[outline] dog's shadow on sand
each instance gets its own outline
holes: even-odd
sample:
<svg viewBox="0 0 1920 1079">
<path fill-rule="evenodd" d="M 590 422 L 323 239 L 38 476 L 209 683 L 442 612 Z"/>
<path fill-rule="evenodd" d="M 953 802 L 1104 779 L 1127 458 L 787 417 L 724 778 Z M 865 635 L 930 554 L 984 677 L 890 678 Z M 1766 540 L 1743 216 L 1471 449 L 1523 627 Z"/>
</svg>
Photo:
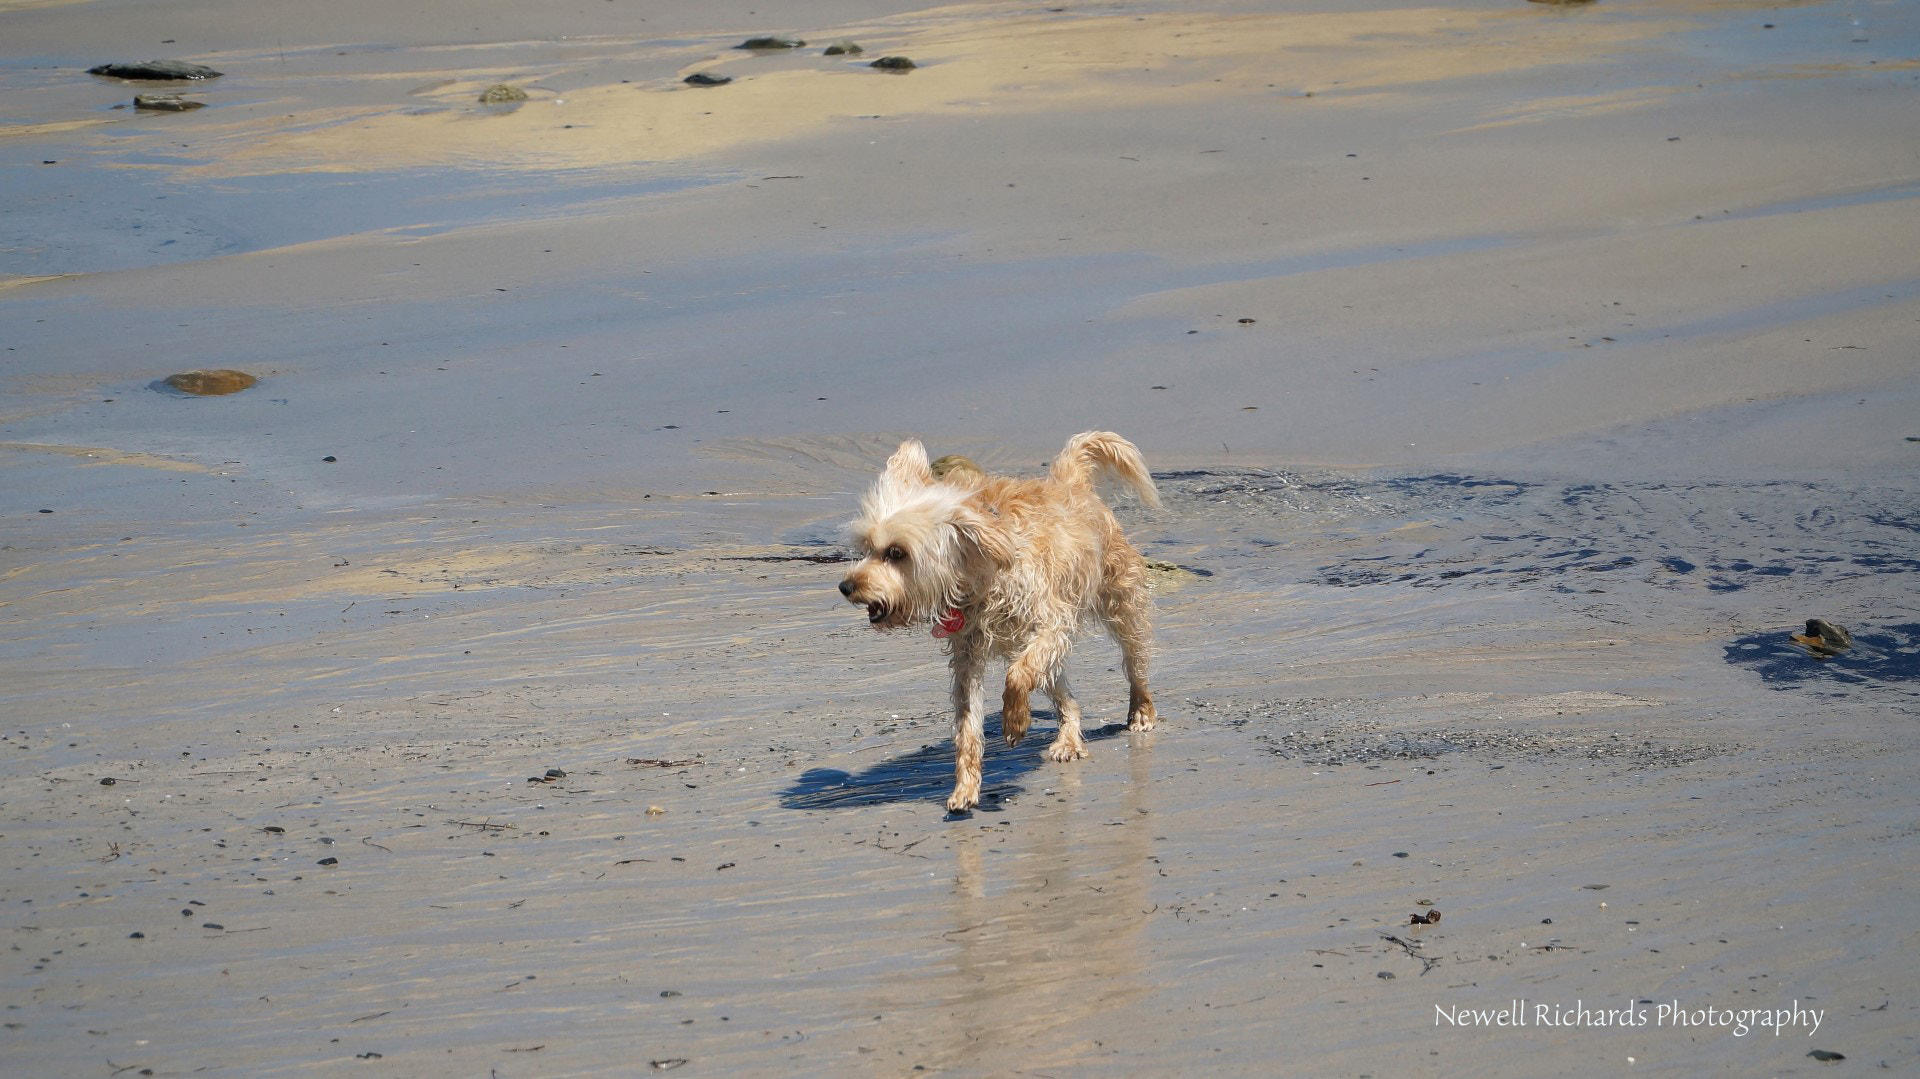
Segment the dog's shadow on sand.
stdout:
<svg viewBox="0 0 1920 1079">
<path fill-rule="evenodd" d="M 944 803 L 954 783 L 954 750 L 950 740 L 943 741 L 873 764 L 856 773 L 830 768 L 813 768 L 802 774 L 779 798 L 786 809 L 833 809 L 915 802 Z M 979 812 L 1000 812 L 1002 802 L 1025 791 L 1019 779 L 1047 762 L 1043 754 L 1058 718 L 1052 712 L 1034 711 L 1034 728 L 1020 746 L 1009 748 L 1000 732 L 998 713 L 989 717 Z M 1085 741 L 1094 742 L 1127 733 L 1124 722 L 1083 730 Z"/>
</svg>

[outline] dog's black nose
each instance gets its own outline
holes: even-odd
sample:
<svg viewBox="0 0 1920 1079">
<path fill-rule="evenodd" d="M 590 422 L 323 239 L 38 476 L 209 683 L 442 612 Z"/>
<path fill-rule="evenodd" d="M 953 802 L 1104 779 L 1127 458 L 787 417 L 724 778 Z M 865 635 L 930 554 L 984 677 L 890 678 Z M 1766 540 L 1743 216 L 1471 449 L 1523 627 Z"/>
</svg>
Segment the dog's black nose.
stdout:
<svg viewBox="0 0 1920 1079">
<path fill-rule="evenodd" d="M 851 598 L 855 588 L 849 580 L 843 580 L 839 586 L 839 590 L 843 596 Z"/>
</svg>

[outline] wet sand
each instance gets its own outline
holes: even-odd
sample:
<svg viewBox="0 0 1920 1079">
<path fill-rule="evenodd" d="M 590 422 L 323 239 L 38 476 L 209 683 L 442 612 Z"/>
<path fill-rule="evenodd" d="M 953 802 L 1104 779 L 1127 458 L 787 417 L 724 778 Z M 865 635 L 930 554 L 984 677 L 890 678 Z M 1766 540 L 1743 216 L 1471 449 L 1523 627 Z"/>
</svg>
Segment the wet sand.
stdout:
<svg viewBox="0 0 1920 1079">
<path fill-rule="evenodd" d="M 1284 5 L 816 5 L 807 26 L 770 26 L 739 3 L 594 9 L 96 3 L 0 3 L 1 174 L 0 369 L 0 837 L 5 1071 L 22 1074 L 963 1074 L 1753 1074 L 1914 1065 L 1913 785 L 1920 777 L 1917 453 L 1920 21 L 1902 4 Z M 1034 743 L 990 752 L 983 810 L 948 820 L 944 663 L 923 633 L 877 636 L 835 595 L 840 521 L 900 436 L 1022 472 L 1084 427 L 1121 430 L 1155 466 L 1166 508 L 1118 507 L 1159 575 L 1161 729 L 1127 735 L 1112 646 L 1090 639 L 1073 661 L 1093 732 L 1090 760 L 1054 766 Z M 133 85 L 83 74 L 94 63 L 168 55 L 219 67 L 194 113 L 133 113 Z M 189 368 L 241 368 L 262 381 L 232 397 L 187 399 L 155 384 Z M 1850 626 L 1855 647 L 1823 661 L 1790 640 L 1810 616 Z M 840 37 L 921 63 L 902 76 L 819 55 Z M 731 50 L 744 36 L 787 31 L 810 45 L 782 55 Z M 472 99 L 503 80 L 529 89 L 519 109 L 490 111 Z M 1738 1033 L 1714 1017 L 1780 1009 L 1790 1025 Z"/>
</svg>

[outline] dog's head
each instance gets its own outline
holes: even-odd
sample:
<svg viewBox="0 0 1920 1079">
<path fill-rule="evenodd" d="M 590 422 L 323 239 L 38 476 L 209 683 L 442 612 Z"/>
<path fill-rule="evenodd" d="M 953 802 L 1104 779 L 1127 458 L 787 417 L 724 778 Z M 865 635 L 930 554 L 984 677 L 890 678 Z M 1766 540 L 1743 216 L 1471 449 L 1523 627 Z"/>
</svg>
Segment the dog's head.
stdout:
<svg viewBox="0 0 1920 1079">
<path fill-rule="evenodd" d="M 994 574 L 1012 566 L 1011 543 L 995 519 L 969 503 L 970 487 L 935 481 L 925 450 L 916 439 L 903 443 L 888 461 L 885 470 L 862 501 L 861 515 L 849 525 L 850 539 L 860 558 L 838 587 L 849 602 L 866 607 L 869 623 L 879 629 L 894 629 L 926 621 L 983 594 Z"/>
</svg>

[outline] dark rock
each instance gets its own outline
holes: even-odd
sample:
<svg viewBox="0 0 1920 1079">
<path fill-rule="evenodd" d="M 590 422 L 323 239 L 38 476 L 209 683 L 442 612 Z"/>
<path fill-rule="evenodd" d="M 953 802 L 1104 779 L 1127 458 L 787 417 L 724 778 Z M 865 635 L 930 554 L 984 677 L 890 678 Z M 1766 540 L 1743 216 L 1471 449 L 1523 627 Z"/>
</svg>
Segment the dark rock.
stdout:
<svg viewBox="0 0 1920 1079">
<path fill-rule="evenodd" d="M 1848 628 L 1817 618 L 1807 619 L 1804 635 L 1793 635 L 1793 640 L 1805 647 L 1818 659 L 1827 659 L 1851 648 L 1853 644 L 1852 636 Z"/>
<path fill-rule="evenodd" d="M 799 48 L 805 45 L 805 41 L 796 37 L 776 36 L 759 36 L 746 39 L 735 48 L 753 50 L 774 50 Z"/>
<path fill-rule="evenodd" d="M 113 777 L 104 777 L 99 781 L 100 785 L 107 786 L 115 785 L 118 781 Z"/>
<path fill-rule="evenodd" d="M 1835 1062 L 1847 1059 L 1843 1054 L 1837 1052 L 1818 1049 L 1810 1050 L 1807 1056 L 1822 1062 Z"/>
<path fill-rule="evenodd" d="M 894 71 L 908 71 L 916 68 L 917 64 L 909 58 L 902 56 L 885 56 L 874 61 L 868 66 L 879 69 Z"/>
<path fill-rule="evenodd" d="M 144 94 L 135 96 L 134 107 L 138 110 L 184 112 L 206 107 L 204 102 L 187 99 L 177 94 Z"/>
<path fill-rule="evenodd" d="M 860 55 L 865 51 L 861 46 L 850 40 L 842 40 L 829 44 L 824 51 L 824 55 L 832 56 L 839 55 Z"/>
<path fill-rule="evenodd" d="M 255 376 L 232 369 L 213 369 L 192 371 L 169 376 L 163 381 L 166 386 L 179 392 L 199 396 L 210 396 L 231 394 L 251 387 L 257 383 Z"/>
<path fill-rule="evenodd" d="M 319 860 L 316 864 L 323 866 L 332 866 L 338 864 L 338 858 L 330 856 Z"/>
<path fill-rule="evenodd" d="M 707 72 L 696 72 L 685 77 L 684 83 L 696 86 L 720 86 L 725 85 L 733 81 L 731 77 Z"/>
<path fill-rule="evenodd" d="M 150 60 L 141 62 L 121 63 L 106 63 L 89 69 L 88 74 L 99 76 L 141 80 L 197 80 L 221 77 L 223 73 L 205 66 L 186 62 L 170 60 Z"/>
</svg>

